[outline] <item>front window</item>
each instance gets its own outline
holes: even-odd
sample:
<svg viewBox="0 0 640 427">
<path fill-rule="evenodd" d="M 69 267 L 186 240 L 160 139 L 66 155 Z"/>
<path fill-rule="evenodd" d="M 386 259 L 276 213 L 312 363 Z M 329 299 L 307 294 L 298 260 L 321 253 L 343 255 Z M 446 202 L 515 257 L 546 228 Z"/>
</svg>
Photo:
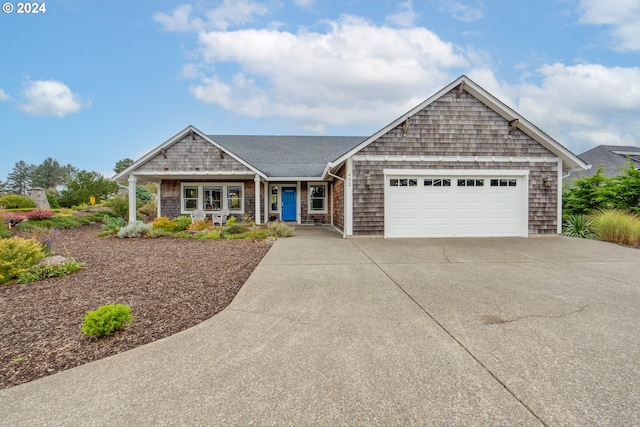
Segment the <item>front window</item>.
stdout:
<svg viewBox="0 0 640 427">
<path fill-rule="evenodd" d="M 313 184 L 309 186 L 309 211 L 312 213 L 323 213 L 327 211 L 326 200 L 326 184 Z"/>
<path fill-rule="evenodd" d="M 222 186 L 214 186 L 208 187 L 208 186 L 204 188 L 204 194 L 203 207 L 205 211 L 218 211 L 222 209 Z"/>
<path fill-rule="evenodd" d="M 228 209 L 231 211 L 242 211 L 242 186 L 228 186 L 227 189 Z"/>
<path fill-rule="evenodd" d="M 218 212 L 224 210 L 228 210 L 236 214 L 244 214 L 244 204 L 243 200 L 244 186 L 243 182 L 182 182 L 180 191 L 181 197 L 180 205 L 182 214 L 188 214 L 197 209 L 202 209 L 207 213 Z"/>
<path fill-rule="evenodd" d="M 198 186 L 185 186 L 183 189 L 183 209 L 186 211 L 191 211 L 197 209 L 198 205 Z"/>
</svg>

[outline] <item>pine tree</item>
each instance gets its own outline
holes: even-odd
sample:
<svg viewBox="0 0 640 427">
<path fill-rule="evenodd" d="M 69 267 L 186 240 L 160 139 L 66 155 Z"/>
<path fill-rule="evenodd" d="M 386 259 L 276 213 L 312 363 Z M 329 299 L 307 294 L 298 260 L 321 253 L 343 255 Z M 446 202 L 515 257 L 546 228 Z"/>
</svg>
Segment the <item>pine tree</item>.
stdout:
<svg viewBox="0 0 640 427">
<path fill-rule="evenodd" d="M 64 167 L 61 166 L 58 161 L 50 157 L 42 161 L 44 162 L 35 168 L 32 175 L 32 183 L 33 187 L 39 187 L 47 189 L 56 187 L 65 183 L 66 179 L 69 174 Z"/>
<path fill-rule="evenodd" d="M 22 160 L 16 163 L 11 173 L 7 177 L 7 183 L 6 181 L 7 188 L 10 192 L 21 195 L 27 195 L 27 191 L 31 188 L 32 178 L 32 174 L 35 168 L 32 164 L 31 166 Z"/>
</svg>

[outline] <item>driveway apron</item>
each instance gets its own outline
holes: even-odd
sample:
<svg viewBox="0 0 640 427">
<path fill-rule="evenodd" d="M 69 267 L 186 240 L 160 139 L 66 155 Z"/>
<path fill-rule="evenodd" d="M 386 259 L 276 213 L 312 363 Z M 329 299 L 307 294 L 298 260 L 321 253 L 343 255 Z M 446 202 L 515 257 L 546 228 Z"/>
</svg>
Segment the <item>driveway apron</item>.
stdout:
<svg viewBox="0 0 640 427">
<path fill-rule="evenodd" d="M 210 319 L 180 334 L 36 381 L 0 392 L 0 425 L 153 425 L 579 425 L 596 424 L 631 425 L 640 423 L 639 369 L 640 293 L 635 272 L 640 264 L 640 251 L 603 243 L 560 238 L 530 239 L 453 239 L 389 240 L 356 238 L 348 240 L 327 227 L 299 228 L 295 237 L 277 241 L 227 309 Z"/>
</svg>

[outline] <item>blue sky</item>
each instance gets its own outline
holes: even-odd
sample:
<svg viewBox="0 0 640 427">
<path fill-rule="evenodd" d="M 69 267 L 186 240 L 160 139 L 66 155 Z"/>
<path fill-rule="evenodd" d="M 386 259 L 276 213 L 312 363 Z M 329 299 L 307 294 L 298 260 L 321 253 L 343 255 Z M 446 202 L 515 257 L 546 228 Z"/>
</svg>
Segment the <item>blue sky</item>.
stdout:
<svg viewBox="0 0 640 427">
<path fill-rule="evenodd" d="M 0 178 L 3 182 L 17 160 L 38 165 L 47 157 L 110 176 L 117 160 L 128 157 L 136 159 L 191 124 L 209 134 L 288 134 L 371 135 L 464 73 L 578 155 L 599 144 L 640 145 L 640 4 L 637 0 L 479 1 L 414 0 L 410 1 L 364 0 L 223 0 L 209 1 L 119 0 L 46 0 L 46 12 L 37 14 L 0 13 L 0 35 L 3 45 L 0 70 Z"/>
</svg>

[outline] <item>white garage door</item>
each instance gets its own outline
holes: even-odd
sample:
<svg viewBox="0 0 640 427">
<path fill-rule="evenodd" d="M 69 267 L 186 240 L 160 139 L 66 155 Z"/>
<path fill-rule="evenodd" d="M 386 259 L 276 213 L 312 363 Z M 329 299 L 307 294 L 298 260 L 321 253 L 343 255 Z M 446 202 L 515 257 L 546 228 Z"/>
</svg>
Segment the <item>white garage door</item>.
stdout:
<svg viewBox="0 0 640 427">
<path fill-rule="evenodd" d="M 403 171 L 403 174 L 385 174 L 385 237 L 473 237 L 496 236 L 528 236 L 528 230 L 528 188 L 528 171 L 458 171 L 458 175 L 451 171 L 437 171 L 442 173 Z"/>
</svg>

